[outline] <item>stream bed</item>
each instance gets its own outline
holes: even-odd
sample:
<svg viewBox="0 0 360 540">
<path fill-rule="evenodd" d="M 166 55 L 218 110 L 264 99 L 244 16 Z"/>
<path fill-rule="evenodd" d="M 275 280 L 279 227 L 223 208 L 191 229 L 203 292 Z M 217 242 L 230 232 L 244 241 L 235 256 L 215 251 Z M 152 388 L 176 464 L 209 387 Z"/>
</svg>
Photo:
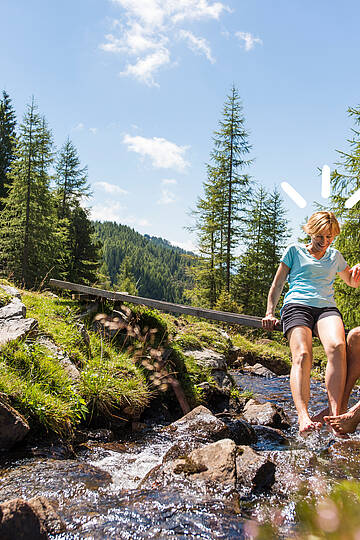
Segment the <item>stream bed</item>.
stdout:
<svg viewBox="0 0 360 540">
<path fill-rule="evenodd" d="M 334 480 L 348 478 L 360 478 L 360 440 L 357 434 L 351 436 L 349 441 L 337 441 L 325 428 L 304 440 L 298 436 L 295 411 L 292 403 L 288 376 L 268 378 L 232 372 L 240 388 L 251 390 L 258 401 L 271 401 L 283 407 L 293 424 L 286 434 L 290 445 L 280 446 L 260 440 L 253 447 L 256 451 L 267 452 L 279 470 L 276 489 L 265 495 L 242 493 L 236 503 L 224 493 L 200 493 L 188 486 L 169 486 L 162 489 L 142 489 L 139 485 L 142 478 L 155 466 L 160 463 L 164 455 L 174 442 L 170 434 L 158 426 L 152 426 L 123 440 L 108 442 L 91 441 L 82 447 L 76 459 L 68 459 L 58 454 L 51 448 L 34 450 L 31 457 L 15 453 L 2 455 L 0 461 L 0 502 L 17 497 L 29 498 L 41 495 L 57 503 L 59 514 L 66 524 L 66 532 L 52 537 L 58 539 L 168 539 L 232 539 L 251 538 L 250 528 L 245 524 L 251 519 L 262 519 L 277 503 L 282 505 L 282 526 L 285 533 L 294 527 L 294 506 L 290 494 L 302 482 L 311 484 L 313 491 L 322 493 Z M 323 384 L 313 381 L 311 391 L 312 399 L 310 409 L 314 412 L 326 406 L 326 396 Z M 360 394 L 357 390 L 352 397 L 353 402 L 360 398 Z M 296 462 L 296 475 L 293 466 Z"/>
</svg>

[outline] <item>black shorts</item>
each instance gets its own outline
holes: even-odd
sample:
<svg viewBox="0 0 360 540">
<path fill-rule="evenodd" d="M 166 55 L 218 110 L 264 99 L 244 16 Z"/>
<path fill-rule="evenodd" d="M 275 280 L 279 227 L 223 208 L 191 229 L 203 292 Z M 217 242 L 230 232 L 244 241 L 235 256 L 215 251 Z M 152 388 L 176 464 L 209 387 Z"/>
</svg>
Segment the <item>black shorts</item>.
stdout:
<svg viewBox="0 0 360 540">
<path fill-rule="evenodd" d="M 285 336 L 290 329 L 297 326 L 304 326 L 310 328 L 312 331 L 313 335 L 317 337 L 314 332 L 316 324 L 319 320 L 326 317 L 335 315 L 340 317 L 342 320 L 342 316 L 339 310 L 335 307 L 330 307 L 320 308 L 292 303 L 284 305 L 281 312 L 281 321 L 283 328 L 283 333 Z"/>
</svg>

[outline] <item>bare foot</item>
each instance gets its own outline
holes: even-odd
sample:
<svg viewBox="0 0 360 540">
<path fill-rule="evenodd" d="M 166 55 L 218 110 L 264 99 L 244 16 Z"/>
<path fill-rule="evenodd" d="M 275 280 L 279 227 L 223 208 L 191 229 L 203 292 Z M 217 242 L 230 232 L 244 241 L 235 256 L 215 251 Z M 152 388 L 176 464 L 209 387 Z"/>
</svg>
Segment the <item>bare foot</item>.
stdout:
<svg viewBox="0 0 360 540">
<path fill-rule="evenodd" d="M 349 412 L 336 416 L 325 416 L 324 421 L 336 432 L 341 434 L 354 433 L 356 429 L 359 422 L 358 415 L 354 415 L 350 410 Z"/>
<path fill-rule="evenodd" d="M 320 422 L 322 425 L 324 422 L 324 416 L 327 416 L 329 413 L 329 408 L 327 407 L 324 409 L 319 411 L 314 415 L 310 417 L 313 422 Z"/>
<path fill-rule="evenodd" d="M 308 417 L 299 418 L 299 434 L 304 437 L 308 435 L 313 431 L 321 429 L 322 425 L 321 422 L 316 422 L 312 421 L 309 417 Z"/>
</svg>

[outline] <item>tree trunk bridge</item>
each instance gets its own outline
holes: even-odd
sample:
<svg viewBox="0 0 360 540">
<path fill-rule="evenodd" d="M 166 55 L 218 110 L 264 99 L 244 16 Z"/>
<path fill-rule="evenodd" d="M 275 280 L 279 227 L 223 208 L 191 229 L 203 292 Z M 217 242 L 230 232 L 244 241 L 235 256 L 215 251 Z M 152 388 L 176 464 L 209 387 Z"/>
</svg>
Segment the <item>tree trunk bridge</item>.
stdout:
<svg viewBox="0 0 360 540">
<path fill-rule="evenodd" d="M 54 279 L 50 279 L 50 286 L 62 289 L 74 291 L 81 294 L 97 298 L 104 298 L 116 302 L 127 302 L 135 304 L 145 305 L 159 310 L 174 313 L 189 315 L 197 317 L 224 322 L 230 324 L 237 324 L 249 327 L 258 328 L 262 328 L 261 318 L 247 315 L 201 308 L 173 303 L 136 296 L 121 292 L 110 291 L 64 281 Z M 274 330 L 281 330 L 281 325 L 278 325 Z"/>
</svg>

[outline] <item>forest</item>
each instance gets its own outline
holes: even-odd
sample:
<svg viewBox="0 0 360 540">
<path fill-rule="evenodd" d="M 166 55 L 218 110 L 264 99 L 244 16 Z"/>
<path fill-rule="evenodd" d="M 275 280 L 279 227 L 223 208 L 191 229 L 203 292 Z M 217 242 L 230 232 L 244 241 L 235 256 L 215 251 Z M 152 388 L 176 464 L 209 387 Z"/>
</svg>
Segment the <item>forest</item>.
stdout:
<svg viewBox="0 0 360 540">
<path fill-rule="evenodd" d="M 10 96 L 4 90 L 0 99 L 0 270 L 2 277 L 29 288 L 41 288 L 51 278 L 101 286 L 157 299 L 261 316 L 265 310 L 267 293 L 281 256 L 291 234 L 284 202 L 278 189 L 268 190 L 250 174 L 254 157 L 242 104 L 237 88 L 232 87 L 225 99 L 221 117 L 213 134 L 213 147 L 205 169 L 202 193 L 193 205 L 193 225 L 190 229 L 197 235 L 197 254 L 184 252 L 163 239 L 140 234 L 127 226 L 112 222 L 91 222 L 89 209 L 83 202 L 91 197 L 87 167 L 82 164 L 77 148 L 68 136 L 59 150 L 55 148 L 53 135 L 45 117 L 41 114 L 34 97 L 27 106 L 22 120 L 19 124 Z M 360 188 L 360 107 L 350 107 L 348 112 L 354 123 L 350 138 L 338 152 L 339 158 L 331 176 L 332 194 L 327 208 L 334 211 L 342 224 L 342 231 L 335 244 L 351 267 L 360 260 L 360 216 L 359 203 L 348 209 L 345 201 Z M 340 282 L 335 282 L 337 302 L 348 326 L 359 324 L 358 309 L 360 301 L 359 290 L 351 290 Z M 306 241 L 299 224 L 300 241 Z"/>
</svg>

